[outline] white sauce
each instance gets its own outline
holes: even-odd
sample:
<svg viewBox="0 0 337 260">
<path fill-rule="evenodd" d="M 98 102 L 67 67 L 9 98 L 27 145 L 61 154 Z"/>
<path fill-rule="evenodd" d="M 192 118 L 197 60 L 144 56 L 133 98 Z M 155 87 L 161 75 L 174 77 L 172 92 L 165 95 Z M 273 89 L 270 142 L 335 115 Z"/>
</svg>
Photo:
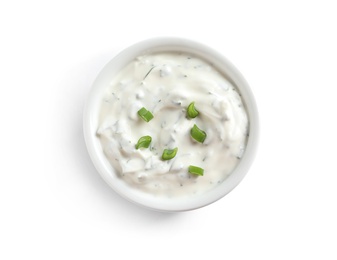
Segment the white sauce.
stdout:
<svg viewBox="0 0 337 260">
<path fill-rule="evenodd" d="M 191 55 L 171 52 L 166 52 L 141 56 L 128 65 L 112 80 L 111 85 L 107 87 L 102 104 L 97 133 L 106 157 L 121 178 L 134 187 L 156 195 L 160 194 L 173 197 L 203 193 L 223 181 L 235 168 L 244 152 L 248 134 L 248 117 L 239 93 L 235 87 L 221 74 L 207 62 Z M 204 143 L 199 143 L 190 137 L 190 130 L 194 124 L 206 132 L 207 136 Z M 140 137 L 150 135 L 153 139 L 149 148 L 135 149 L 135 145 Z M 172 149 L 178 146 L 178 153 L 172 160 L 164 161 L 161 157 L 164 149 Z M 146 122 L 138 116 L 137 111 L 144 107 L 155 116 L 150 122 Z M 196 118 L 190 119 L 186 117 L 187 106 L 194 101 L 199 114 Z M 187 171 L 190 164 L 204 169 L 204 176 L 194 176 Z"/>
</svg>

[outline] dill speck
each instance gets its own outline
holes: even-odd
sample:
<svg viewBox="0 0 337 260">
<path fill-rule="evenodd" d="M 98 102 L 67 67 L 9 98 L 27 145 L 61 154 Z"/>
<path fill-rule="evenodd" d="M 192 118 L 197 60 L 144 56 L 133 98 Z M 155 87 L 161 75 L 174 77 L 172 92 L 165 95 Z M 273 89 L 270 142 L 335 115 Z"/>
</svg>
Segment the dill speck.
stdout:
<svg viewBox="0 0 337 260">
<path fill-rule="evenodd" d="M 143 80 L 147 79 L 146 78 L 155 67 L 154 65 L 147 73 L 144 77 Z"/>
</svg>

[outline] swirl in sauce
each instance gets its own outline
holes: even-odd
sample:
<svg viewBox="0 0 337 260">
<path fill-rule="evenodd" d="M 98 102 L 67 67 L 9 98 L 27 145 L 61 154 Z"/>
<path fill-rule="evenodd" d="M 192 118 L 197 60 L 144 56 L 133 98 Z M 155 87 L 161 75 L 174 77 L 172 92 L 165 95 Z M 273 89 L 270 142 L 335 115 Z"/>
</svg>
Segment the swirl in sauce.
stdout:
<svg viewBox="0 0 337 260">
<path fill-rule="evenodd" d="M 100 140 L 105 155 L 119 176 L 133 187 L 137 188 L 156 195 L 182 196 L 203 193 L 224 180 L 235 168 L 243 154 L 248 137 L 249 125 L 248 118 L 244 104 L 236 87 L 223 75 L 208 63 L 201 59 L 187 53 L 164 52 L 140 56 L 118 73 L 107 88 L 102 101 L 97 135 Z M 207 133 L 207 137 L 203 143 L 198 143 L 190 137 L 190 130 L 195 124 Z M 152 141 L 148 149 L 136 149 L 135 145 L 141 136 L 152 136 Z M 146 122 L 137 115 L 137 111 L 143 107 L 147 108 L 155 116 L 150 122 Z M 164 149 L 172 149 L 176 147 L 180 148 L 174 158 L 170 160 L 162 160 L 161 156 Z M 186 117 L 186 109 L 191 102 L 195 102 L 195 106 L 200 115 L 192 119 Z M 191 165 L 195 165 L 204 169 L 204 175 L 199 177 L 189 173 L 187 168 Z"/>
</svg>

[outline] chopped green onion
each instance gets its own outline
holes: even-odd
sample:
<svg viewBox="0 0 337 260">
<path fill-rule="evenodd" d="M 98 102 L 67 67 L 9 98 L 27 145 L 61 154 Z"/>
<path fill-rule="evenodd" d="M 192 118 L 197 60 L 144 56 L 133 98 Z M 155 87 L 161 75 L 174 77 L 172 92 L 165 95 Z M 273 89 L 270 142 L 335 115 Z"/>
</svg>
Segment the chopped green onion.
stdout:
<svg viewBox="0 0 337 260">
<path fill-rule="evenodd" d="M 201 143 L 203 143 L 205 140 L 207 136 L 205 132 L 202 130 L 198 128 L 196 124 L 195 123 L 192 129 L 191 128 L 190 134 L 192 137 L 192 138 Z"/>
<path fill-rule="evenodd" d="M 148 122 L 154 117 L 152 113 L 143 107 L 138 111 L 138 115 L 145 121 Z"/>
<path fill-rule="evenodd" d="M 204 172 L 204 169 L 203 169 L 199 167 L 190 165 L 188 169 L 189 173 L 196 175 L 203 176 Z"/>
<path fill-rule="evenodd" d="M 177 153 L 178 149 L 177 147 L 172 150 L 168 149 L 164 149 L 162 156 L 162 159 L 165 160 L 169 160 L 175 157 Z"/>
<path fill-rule="evenodd" d="M 136 149 L 143 148 L 148 148 L 152 140 L 151 136 L 144 136 L 140 138 L 135 146 Z"/>
<path fill-rule="evenodd" d="M 198 116 L 199 112 L 196 109 L 194 105 L 195 102 L 192 102 L 192 104 L 191 102 L 187 108 L 187 116 L 190 118 L 196 118 L 194 117 Z"/>
</svg>

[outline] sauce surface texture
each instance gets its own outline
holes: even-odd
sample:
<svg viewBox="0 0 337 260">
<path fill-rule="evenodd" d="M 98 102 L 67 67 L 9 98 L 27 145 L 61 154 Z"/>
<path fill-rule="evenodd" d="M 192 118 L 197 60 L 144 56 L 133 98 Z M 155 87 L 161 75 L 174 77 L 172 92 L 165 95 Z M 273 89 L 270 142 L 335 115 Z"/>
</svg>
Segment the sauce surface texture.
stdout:
<svg viewBox="0 0 337 260">
<path fill-rule="evenodd" d="M 239 92 L 218 70 L 205 61 L 187 53 L 165 52 L 140 56 L 128 65 L 115 76 L 107 87 L 102 100 L 97 136 L 100 140 L 105 155 L 119 177 L 133 187 L 155 195 L 162 195 L 176 197 L 203 193 L 224 181 L 231 173 L 239 162 L 244 152 L 249 132 L 248 116 Z M 191 135 L 191 130 L 195 125 L 207 134 L 203 142 L 196 141 Z M 164 160 L 162 156 L 164 149 L 172 150 L 178 148 L 176 155 L 172 159 Z M 137 141 L 145 136 L 144 140 L 149 140 L 147 136 L 151 136 L 151 142 L 147 148 L 143 147 L 136 149 Z M 149 122 L 145 121 L 138 113 L 143 107 L 153 115 Z M 193 102 L 198 114 L 193 118 L 187 117 L 187 108 Z M 189 172 L 189 166 L 195 166 L 203 169 L 203 176 L 195 174 Z"/>
</svg>

